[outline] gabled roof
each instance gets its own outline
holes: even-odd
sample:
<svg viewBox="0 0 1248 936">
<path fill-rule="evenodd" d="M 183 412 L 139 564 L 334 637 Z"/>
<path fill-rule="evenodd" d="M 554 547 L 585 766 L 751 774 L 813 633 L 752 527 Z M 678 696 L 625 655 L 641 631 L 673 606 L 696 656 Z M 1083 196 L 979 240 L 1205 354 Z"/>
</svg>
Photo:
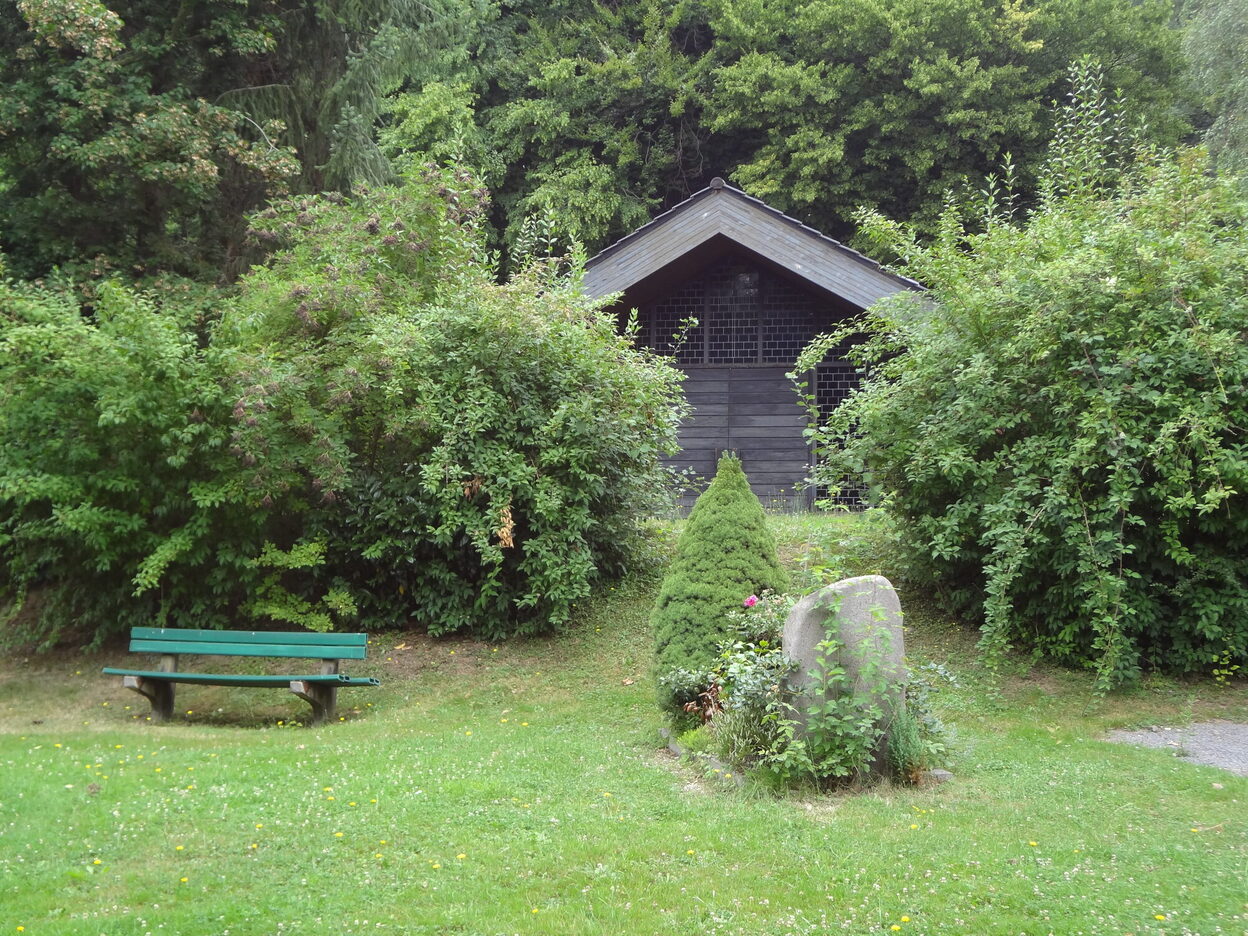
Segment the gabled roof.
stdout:
<svg viewBox="0 0 1248 936">
<path fill-rule="evenodd" d="M 588 261 L 584 281 L 585 291 L 593 297 L 626 291 L 718 237 L 726 240 L 821 289 L 862 308 L 901 290 L 922 290 L 918 282 L 886 271 L 880 264 L 715 177 L 710 185 L 615 243 Z"/>
</svg>

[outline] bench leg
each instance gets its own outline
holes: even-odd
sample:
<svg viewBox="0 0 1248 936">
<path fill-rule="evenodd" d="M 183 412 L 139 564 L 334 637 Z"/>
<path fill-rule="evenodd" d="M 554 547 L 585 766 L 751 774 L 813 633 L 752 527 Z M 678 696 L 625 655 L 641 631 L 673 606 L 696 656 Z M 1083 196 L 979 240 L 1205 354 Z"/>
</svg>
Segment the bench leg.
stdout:
<svg viewBox="0 0 1248 936">
<path fill-rule="evenodd" d="M 123 687 L 134 691 L 148 699 L 151 705 L 151 716 L 153 721 L 160 722 L 167 721 L 172 717 L 174 701 L 174 683 L 166 680 L 156 680 L 133 676 L 123 676 Z"/>
<path fill-rule="evenodd" d="M 311 683 L 304 680 L 295 680 L 290 683 L 290 691 L 311 704 L 313 710 L 312 723 L 317 724 L 332 721 L 336 712 L 336 696 L 337 688 L 334 684 Z"/>
</svg>

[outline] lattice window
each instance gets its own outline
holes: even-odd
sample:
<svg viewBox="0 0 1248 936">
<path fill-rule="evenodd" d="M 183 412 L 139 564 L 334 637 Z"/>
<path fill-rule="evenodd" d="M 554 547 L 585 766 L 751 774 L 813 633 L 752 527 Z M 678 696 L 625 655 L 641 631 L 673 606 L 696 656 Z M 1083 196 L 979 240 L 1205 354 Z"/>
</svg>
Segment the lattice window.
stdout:
<svg viewBox="0 0 1248 936">
<path fill-rule="evenodd" d="M 858 376 L 852 366 L 840 361 L 825 361 L 816 368 L 815 381 L 816 402 L 822 419 L 826 419 L 835 407 L 846 398 L 858 385 Z"/>
<path fill-rule="evenodd" d="M 763 363 L 791 364 L 806 345 L 821 332 L 822 321 L 826 316 L 825 305 L 811 294 L 778 277 L 769 275 L 767 285 L 767 315 L 762 327 L 761 346 L 761 359 Z"/>
<path fill-rule="evenodd" d="M 756 363 L 759 357 L 758 340 L 760 302 L 760 275 L 758 270 L 738 263 L 720 263 L 705 278 L 707 284 L 703 313 L 707 329 L 704 362 L 716 364 L 743 364 Z"/>
<path fill-rule="evenodd" d="M 649 313 L 644 321 L 640 336 L 645 345 L 661 353 L 671 353 L 672 347 L 684 335 L 676 351 L 676 360 L 681 363 L 700 363 L 702 359 L 702 348 L 705 326 L 702 321 L 701 310 L 704 304 L 706 281 L 702 278 L 689 282 L 649 308 Z M 699 324 L 684 332 L 684 322 L 691 318 L 696 318 Z"/>
<path fill-rule="evenodd" d="M 852 366 L 840 360 L 826 360 L 815 369 L 815 399 L 821 421 L 825 421 L 838 404 L 857 388 L 859 379 Z M 829 498 L 827 487 L 820 487 L 816 492 L 816 498 L 849 508 L 861 508 L 866 491 L 858 478 L 842 480 L 839 495 Z"/>
<path fill-rule="evenodd" d="M 689 281 L 644 311 L 641 339 L 648 347 L 669 354 L 675 335 L 681 331 L 681 323 L 693 317 L 699 325 L 685 333 L 685 340 L 677 352 L 677 361 L 688 364 L 791 364 L 803 348 L 826 327 L 831 314 L 826 301 L 765 269 L 730 258 L 716 264 L 699 277 Z"/>
</svg>

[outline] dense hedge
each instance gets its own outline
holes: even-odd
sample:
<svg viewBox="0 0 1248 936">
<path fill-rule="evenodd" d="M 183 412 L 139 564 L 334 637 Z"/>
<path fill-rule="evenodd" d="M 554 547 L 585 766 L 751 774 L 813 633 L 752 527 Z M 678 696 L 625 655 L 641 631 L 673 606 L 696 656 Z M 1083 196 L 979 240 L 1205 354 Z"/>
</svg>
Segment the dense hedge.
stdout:
<svg viewBox="0 0 1248 936">
<path fill-rule="evenodd" d="M 76 623 L 97 636 L 134 625 L 161 622 L 170 611 L 182 625 L 222 626 L 238 597 L 260 578 L 253 560 L 265 538 L 266 520 L 252 505 L 228 446 L 230 406 L 219 366 L 198 344 L 194 316 L 174 303 L 162 306 L 121 286 L 106 283 L 96 296 L 90 318 L 82 314 L 77 295 L 47 287 L 0 281 L 0 497 L 0 621 L 11 624 L 5 636 L 49 640 Z"/>
<path fill-rule="evenodd" d="M 139 622 L 164 621 L 181 626 L 249 626 L 277 621 L 317 628 L 422 624 L 432 633 L 466 629 L 491 637 L 557 627 L 601 574 L 618 572 L 628 559 L 638 523 L 666 492 L 658 454 L 673 450 L 681 406 L 677 372 L 663 360 L 640 351 L 579 290 L 575 274 L 540 262 L 500 286 L 478 230 L 485 195 L 466 174 L 447 172 L 401 188 L 297 200 L 271 208 L 256 221 L 255 237 L 276 251 L 272 263 L 249 274 L 209 323 L 118 287 L 108 287 L 90 317 L 49 288 L 5 284 L 0 335 L 0 552 L 4 594 L 22 636 L 47 640 L 72 623 L 99 637 Z"/>
<path fill-rule="evenodd" d="M 1211 174 L 1202 151 L 1170 153 L 1135 147 L 1098 94 L 1095 77 L 1084 73 L 1045 172 L 1042 203 L 1021 223 L 1001 179 L 991 183 L 978 210 L 950 208 L 936 242 L 920 246 L 908 229 L 873 216 L 867 226 L 905 258 L 905 271 L 931 287 L 930 301 L 901 300 L 872 311 L 865 325 L 874 335 L 860 352 L 872 373 L 860 392 L 842 407 L 823 434 L 828 479 L 847 469 L 860 469 L 898 517 L 915 573 L 962 612 L 981 619 L 988 649 L 1025 644 L 1064 662 L 1096 666 L 1106 687 L 1134 678 L 1145 666 L 1228 674 L 1248 662 L 1248 330 L 1248 202 L 1243 185 Z"/>
</svg>

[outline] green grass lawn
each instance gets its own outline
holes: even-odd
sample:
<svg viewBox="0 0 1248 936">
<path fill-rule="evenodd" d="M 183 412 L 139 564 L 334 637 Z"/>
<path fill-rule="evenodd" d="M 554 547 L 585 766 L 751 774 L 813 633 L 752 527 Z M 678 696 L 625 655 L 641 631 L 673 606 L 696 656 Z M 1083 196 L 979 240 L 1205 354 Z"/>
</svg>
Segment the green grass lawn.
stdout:
<svg viewBox="0 0 1248 936">
<path fill-rule="evenodd" d="M 904 596 L 911 660 L 945 662 L 959 680 L 939 695 L 940 714 L 957 729 L 953 782 L 927 791 L 886 785 L 861 794 L 776 796 L 683 766 L 661 750 L 649 673 L 648 609 L 656 582 L 636 579 L 585 608 L 575 629 L 561 638 L 494 645 L 405 634 L 376 636 L 367 662 L 347 671 L 382 678 L 383 688 L 342 691 L 342 721 L 316 730 L 292 724 L 308 707 L 283 691 L 179 687 L 178 719 L 165 727 L 145 722 L 146 702 L 98 673 L 126 653 L 7 660 L 0 674 L 0 934 L 308 934 L 384 932 L 419 934 L 1044 934 L 1242 934 L 1248 931 L 1248 780 L 1157 752 L 1100 741 L 1108 728 L 1218 717 L 1248 718 L 1248 689 L 1153 678 L 1132 692 L 1097 700 L 1087 675 L 1018 665 L 995 695 L 974 660 L 974 639 Z M 798 564 L 811 537 L 852 540 L 855 520 L 776 517 L 785 555 Z M 865 571 L 876 559 L 849 542 L 838 561 Z"/>
</svg>

